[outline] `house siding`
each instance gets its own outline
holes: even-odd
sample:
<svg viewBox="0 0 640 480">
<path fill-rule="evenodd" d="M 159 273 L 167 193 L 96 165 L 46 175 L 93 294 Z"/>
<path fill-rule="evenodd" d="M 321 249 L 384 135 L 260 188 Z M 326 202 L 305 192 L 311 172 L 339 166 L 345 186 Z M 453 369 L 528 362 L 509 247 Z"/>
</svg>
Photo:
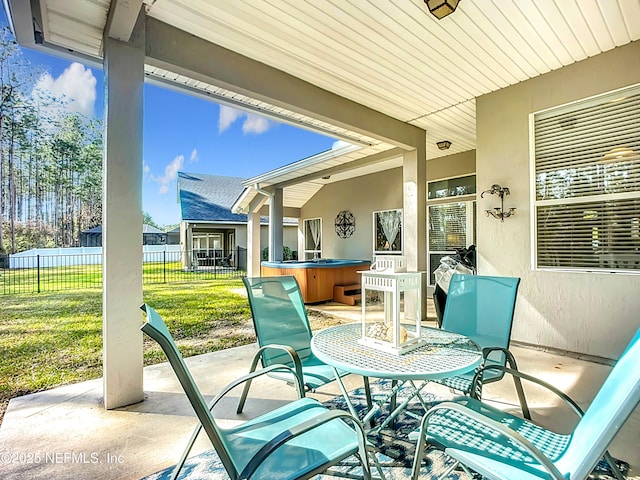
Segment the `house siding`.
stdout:
<svg viewBox="0 0 640 480">
<path fill-rule="evenodd" d="M 640 275 L 575 272 L 537 271 L 532 269 L 532 224 L 529 117 L 533 112 L 568 103 L 640 82 L 640 41 L 630 44 L 539 77 L 478 98 L 476 102 L 477 124 L 477 178 L 478 192 L 496 183 L 508 186 L 512 193 L 505 201 L 505 207 L 517 207 L 517 215 L 502 222 L 481 214 L 483 210 L 494 206 L 495 198 L 478 199 L 478 269 L 481 274 L 495 274 L 521 277 L 512 338 L 527 343 L 608 358 L 617 358 L 640 325 Z"/>
</svg>

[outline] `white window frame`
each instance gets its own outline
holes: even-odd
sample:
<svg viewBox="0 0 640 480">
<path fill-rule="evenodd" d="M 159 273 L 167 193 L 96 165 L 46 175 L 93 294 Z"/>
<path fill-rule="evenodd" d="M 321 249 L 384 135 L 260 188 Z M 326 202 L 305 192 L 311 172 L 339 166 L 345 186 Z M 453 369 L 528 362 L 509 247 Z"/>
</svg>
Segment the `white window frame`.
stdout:
<svg viewBox="0 0 640 480">
<path fill-rule="evenodd" d="M 224 250 L 224 235 L 221 233 L 197 233 L 192 235 L 192 239 L 194 250 L 203 251 Z M 206 242 L 204 246 L 202 246 L 202 241 Z M 196 242 L 199 245 L 196 248 Z"/>
<path fill-rule="evenodd" d="M 531 224 L 531 270 L 548 271 L 594 272 L 609 272 L 639 274 L 638 263 L 634 261 L 635 267 L 628 267 L 629 263 L 623 260 L 624 254 L 618 254 L 617 261 L 601 260 L 605 257 L 609 257 L 613 255 L 602 253 L 600 262 L 593 261 L 593 265 L 585 266 L 557 265 L 557 266 L 539 265 L 538 258 L 539 254 L 538 249 L 538 209 L 545 206 L 564 205 L 590 204 L 597 208 L 603 208 L 605 202 L 625 200 L 640 200 L 640 191 L 635 191 L 567 197 L 556 199 L 537 199 L 536 140 L 536 117 L 542 114 L 557 112 L 559 114 L 572 111 L 577 111 L 608 100 L 612 102 L 619 98 L 640 94 L 640 84 L 605 93 L 563 105 L 532 113 L 529 117 L 530 135 L 530 182 Z M 593 248 L 597 249 L 600 245 L 597 226 L 593 231 Z M 635 225 L 631 218 L 630 236 L 633 236 Z"/>
<path fill-rule="evenodd" d="M 305 260 L 317 259 L 322 257 L 322 217 L 314 217 L 314 218 L 303 219 L 303 242 L 304 250 L 303 248 L 304 256 Z M 307 249 L 307 226 L 308 222 L 318 220 L 320 224 L 320 228 L 319 233 L 320 236 L 319 241 L 319 249 Z"/>
<path fill-rule="evenodd" d="M 431 255 L 440 254 L 455 254 L 455 250 L 431 250 L 430 245 L 430 221 L 429 214 L 431 206 L 437 205 L 457 203 L 466 203 L 466 247 L 476 243 L 476 234 L 474 226 L 474 218 L 477 218 L 477 193 L 463 195 L 454 195 L 427 199 L 427 222 L 426 226 L 427 248 L 427 261 L 429 274 L 427 278 L 427 283 L 432 286 L 431 277 L 433 272 L 439 265 L 431 265 Z M 472 176 L 476 176 L 476 193 L 477 191 L 477 177 L 475 172 L 467 174 L 430 180 L 427 185 L 427 192 L 429 189 L 429 184 L 459 178 L 463 178 Z"/>
<path fill-rule="evenodd" d="M 404 230 L 403 225 L 404 221 L 403 216 L 403 208 L 398 208 L 396 209 L 390 209 L 374 211 L 372 213 L 372 250 L 374 255 L 402 255 L 404 250 Z M 377 221 L 377 215 L 386 212 L 398 212 L 400 215 L 400 222 L 399 231 L 396 235 L 400 237 L 400 250 L 376 250 L 377 243 L 376 241 L 378 232 L 377 229 L 378 222 Z"/>
</svg>

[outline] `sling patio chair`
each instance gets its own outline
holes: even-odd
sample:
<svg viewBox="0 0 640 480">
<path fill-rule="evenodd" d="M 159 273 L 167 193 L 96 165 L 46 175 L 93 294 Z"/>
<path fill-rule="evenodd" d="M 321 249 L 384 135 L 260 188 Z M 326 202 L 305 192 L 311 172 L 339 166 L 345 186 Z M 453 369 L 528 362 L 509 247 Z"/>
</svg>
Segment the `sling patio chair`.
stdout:
<svg viewBox="0 0 640 480">
<path fill-rule="evenodd" d="M 348 372 L 338 371 L 316 358 L 310 347 L 312 334 L 305 306 L 298 282 L 293 276 L 274 276 L 272 277 L 243 277 L 243 282 L 246 287 L 259 349 L 252 362 L 250 373 L 256 369 L 259 360 L 264 368 L 274 364 L 284 364 L 290 366 L 301 379 L 305 389 L 313 391 L 335 380 L 335 375 L 346 376 Z M 269 375 L 291 384 L 295 384 L 292 371 L 270 371 Z M 250 380 L 246 383 L 238 405 L 237 413 L 241 413 L 251 384 Z M 365 376 L 364 383 L 368 404 L 371 405 L 369 383 Z"/>
<path fill-rule="evenodd" d="M 459 397 L 450 402 L 444 402 L 430 409 L 422 419 L 413 470 L 412 478 L 417 479 L 426 442 L 442 450 L 455 460 L 444 478 L 459 465 L 469 474 L 474 471 L 489 479 L 549 480 L 583 480 L 588 477 L 602 457 L 607 462 L 614 476 L 620 480 L 625 480 L 615 462 L 606 450 L 611 441 L 627 419 L 640 402 L 640 329 L 610 373 L 589 407 L 584 413 L 572 399 L 551 385 L 529 375 L 501 366 L 486 366 L 488 370 L 498 369 L 527 381 L 534 382 L 559 396 L 581 418 L 571 434 L 559 434 L 526 420 L 516 417 L 469 397 Z"/>
<path fill-rule="evenodd" d="M 177 478 L 201 429 L 205 431 L 231 480 L 252 479 L 307 479 L 336 465 L 348 457 L 355 455 L 362 467 L 362 478 L 371 479 L 365 436 L 359 422 L 346 412 L 328 409 L 314 399 L 305 398 L 301 385 L 298 390 L 303 396 L 297 400 L 231 428 L 221 428 L 212 414 L 213 407 L 229 392 L 244 382 L 278 369 L 291 369 L 282 365 L 273 365 L 244 376 L 228 385 L 207 405 L 162 318 L 153 308 L 145 304 L 141 307 L 146 314 L 146 320 L 141 329 L 161 346 L 166 355 L 200 422 L 193 435 L 183 455 L 173 470 L 172 479 Z"/>
<path fill-rule="evenodd" d="M 456 274 L 451 277 L 441 329 L 468 336 L 483 349 L 483 365 L 494 365 L 507 366 L 517 371 L 517 365 L 514 357 L 508 349 L 510 340 L 518 287 L 520 282 L 520 278 L 460 274 Z M 504 377 L 504 371 L 500 369 L 487 369 L 433 381 L 479 399 L 481 398 L 483 384 L 499 381 Z M 520 379 L 514 376 L 514 383 L 524 417 L 530 420 L 530 414 Z M 474 382 L 474 378 L 480 380 Z"/>
</svg>

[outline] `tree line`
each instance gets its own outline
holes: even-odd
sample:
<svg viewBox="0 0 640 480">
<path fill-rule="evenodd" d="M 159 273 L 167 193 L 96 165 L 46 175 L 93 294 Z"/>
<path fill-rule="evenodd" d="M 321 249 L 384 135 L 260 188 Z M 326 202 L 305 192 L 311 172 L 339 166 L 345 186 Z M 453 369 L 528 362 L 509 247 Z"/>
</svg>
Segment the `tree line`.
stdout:
<svg viewBox="0 0 640 480">
<path fill-rule="evenodd" d="M 89 119 L 77 113 L 69 113 L 63 108 L 67 99 L 33 94 L 35 84 L 42 74 L 42 69 L 32 65 L 24 59 L 9 29 L 5 27 L 0 30 L 0 253 L 13 253 L 36 247 L 64 247 L 80 245 L 80 232 L 100 224 L 102 217 L 102 121 L 95 118 Z"/>
</svg>

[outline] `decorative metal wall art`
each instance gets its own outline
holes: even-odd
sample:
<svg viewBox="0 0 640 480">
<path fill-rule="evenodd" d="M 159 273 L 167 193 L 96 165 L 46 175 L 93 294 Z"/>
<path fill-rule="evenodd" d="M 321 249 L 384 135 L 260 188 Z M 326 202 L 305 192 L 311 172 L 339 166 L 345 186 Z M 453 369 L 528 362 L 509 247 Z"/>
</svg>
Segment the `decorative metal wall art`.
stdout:
<svg viewBox="0 0 640 480">
<path fill-rule="evenodd" d="M 497 194 L 501 201 L 500 207 L 494 207 L 493 209 L 489 209 L 485 210 L 487 216 L 491 215 L 493 217 L 502 221 L 506 218 L 515 215 L 516 208 L 512 207 L 507 210 L 504 209 L 504 196 L 509 195 L 510 191 L 508 187 L 503 187 L 498 184 L 494 184 L 490 189 L 485 191 L 481 193 L 481 198 L 483 198 L 485 193 L 493 194 Z"/>
<path fill-rule="evenodd" d="M 348 238 L 354 233 L 355 229 L 355 219 L 352 213 L 347 210 L 343 210 L 338 213 L 335 220 L 335 230 L 337 235 L 341 238 Z"/>
</svg>

